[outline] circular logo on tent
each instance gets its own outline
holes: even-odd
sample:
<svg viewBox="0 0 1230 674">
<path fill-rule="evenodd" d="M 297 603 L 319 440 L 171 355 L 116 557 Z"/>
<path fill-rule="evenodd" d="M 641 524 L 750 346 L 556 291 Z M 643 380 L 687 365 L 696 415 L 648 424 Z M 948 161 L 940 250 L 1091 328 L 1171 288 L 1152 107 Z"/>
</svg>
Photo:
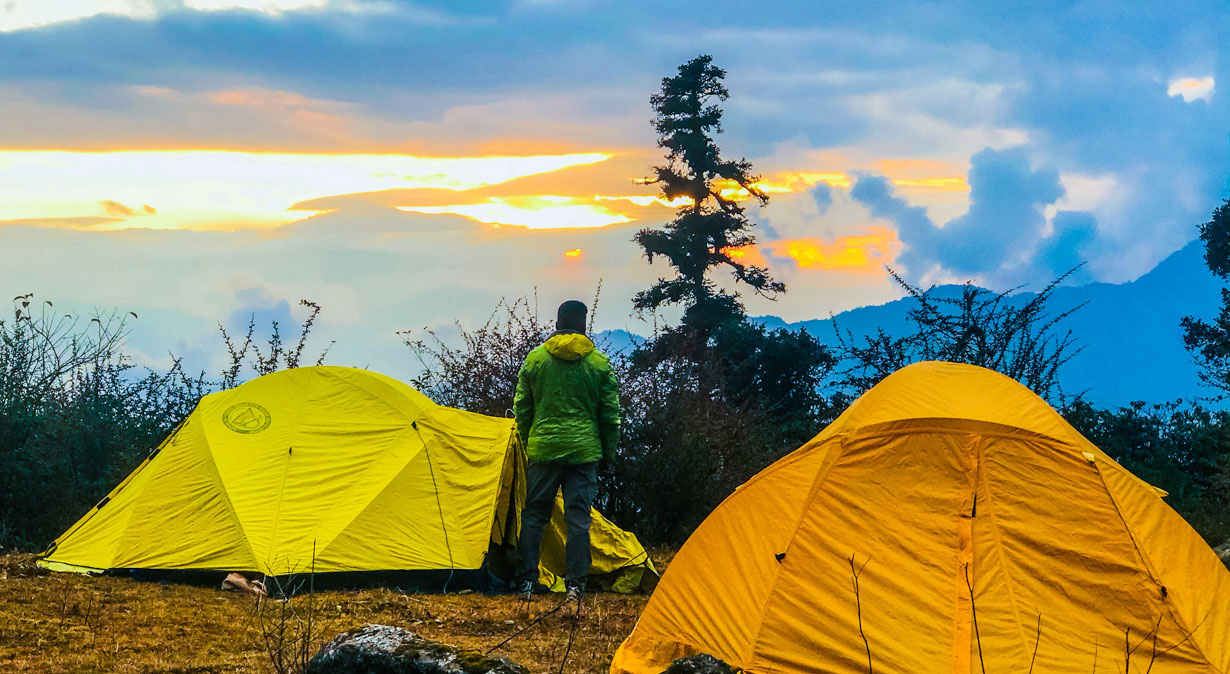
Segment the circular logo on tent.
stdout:
<svg viewBox="0 0 1230 674">
<path fill-rule="evenodd" d="M 271 422 L 271 417 L 268 411 L 258 403 L 242 402 L 232 406 L 225 411 L 222 417 L 223 424 L 236 433 L 250 434 L 258 433 L 268 428 Z"/>
</svg>

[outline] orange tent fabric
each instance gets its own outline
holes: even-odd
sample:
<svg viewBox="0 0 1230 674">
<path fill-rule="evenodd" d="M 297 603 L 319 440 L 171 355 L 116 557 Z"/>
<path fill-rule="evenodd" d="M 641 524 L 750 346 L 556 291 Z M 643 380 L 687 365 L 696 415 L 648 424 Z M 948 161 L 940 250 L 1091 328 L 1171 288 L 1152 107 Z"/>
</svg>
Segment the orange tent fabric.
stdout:
<svg viewBox="0 0 1230 674">
<path fill-rule="evenodd" d="M 1163 493 L 1140 480 L 1086 440 L 1041 399 L 1014 380 L 980 367 L 927 361 L 901 369 L 869 391 L 817 437 L 748 481 L 712 513 L 674 558 L 635 629 L 616 654 L 611 672 L 658 673 L 677 657 L 705 652 L 752 673 L 823 672 L 827 674 L 1016 672 L 1063 673 L 1224 673 L 1230 671 L 1230 574 L 1206 544 L 1162 499 Z"/>
</svg>

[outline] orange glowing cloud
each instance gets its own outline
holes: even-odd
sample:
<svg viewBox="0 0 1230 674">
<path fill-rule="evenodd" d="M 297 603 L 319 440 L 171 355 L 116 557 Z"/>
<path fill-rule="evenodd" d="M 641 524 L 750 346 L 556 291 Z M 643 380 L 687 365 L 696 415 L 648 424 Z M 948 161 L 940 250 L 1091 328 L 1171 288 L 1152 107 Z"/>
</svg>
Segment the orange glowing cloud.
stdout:
<svg viewBox="0 0 1230 674">
<path fill-rule="evenodd" d="M 598 227 L 629 222 L 634 218 L 608 210 L 602 206 L 586 203 L 584 199 L 551 195 L 516 197 L 492 197 L 483 202 L 434 206 L 398 206 L 403 211 L 433 214 L 455 214 L 470 218 L 486 224 L 523 226 L 534 229 L 577 228 Z"/>
<path fill-rule="evenodd" d="M 768 267 L 768 262 L 757 245 L 751 245 L 735 248 L 725 248 L 721 250 L 733 260 L 739 263 L 761 267 Z"/>
<path fill-rule="evenodd" d="M 915 187 L 945 191 L 969 191 L 970 188 L 965 178 L 961 176 L 948 177 L 922 178 L 915 179 L 905 178 L 892 179 L 893 184 L 900 187 Z"/>
<path fill-rule="evenodd" d="M 424 214 L 453 214 L 494 226 L 508 225 L 538 229 L 601 227 L 639 221 L 660 222 L 670 218 L 673 210 L 692 204 L 688 198 L 664 199 L 653 185 L 635 185 L 626 178 L 655 160 L 636 150 L 548 154 L 437 157 L 405 154 L 284 152 L 189 149 L 88 151 L 0 149 L 0 210 L 10 219 L 53 221 L 101 215 L 116 219 L 94 225 L 101 228 L 231 229 L 276 227 L 295 219 L 293 212 L 325 212 L 348 207 L 378 205 Z M 254 88 L 240 88 L 197 94 L 212 105 L 264 109 L 325 134 L 339 118 L 334 112 L 348 105 L 312 99 L 291 92 Z M 931 160 L 883 160 L 875 166 L 899 187 L 955 193 L 969 188 L 954 166 Z M 803 192 L 820 183 L 849 189 L 855 176 L 831 170 L 786 170 L 766 173 L 753 188 L 771 196 Z M 819 241 L 810 248 L 799 242 L 792 257 L 804 267 L 841 263 L 830 242 Z M 723 198 L 738 201 L 752 199 L 752 193 L 733 182 L 718 180 L 714 187 Z M 762 266 L 769 251 L 789 251 L 780 244 L 742 251 L 748 262 Z M 79 193 L 68 199 L 43 176 L 51 172 L 74 183 Z M 156 87 L 141 87 L 142 95 L 164 97 L 179 93 Z M 142 205 L 150 192 L 159 194 L 158 209 Z"/>
<path fill-rule="evenodd" d="M 333 103 L 310 98 L 291 92 L 257 88 L 248 88 L 217 91 L 206 94 L 207 101 L 218 105 L 225 105 L 245 107 L 272 108 L 287 107 L 323 107 Z"/>
<path fill-rule="evenodd" d="M 525 212 L 551 205 L 566 208 L 543 219 L 555 226 L 596 226 L 628 221 L 627 216 L 611 212 L 588 201 L 573 203 L 573 197 L 544 197 L 478 203 L 457 194 L 533 175 L 604 162 L 613 155 L 606 153 L 496 157 L 422 157 L 394 154 L 337 154 L 245 152 L 212 150 L 87 152 L 71 151 L 0 150 L 0 212 L 9 220 L 39 220 L 88 217 L 102 214 L 119 220 L 100 226 L 114 230 L 136 226 L 157 229 L 231 229 L 280 226 L 296 218 L 287 209 L 323 194 L 352 194 L 392 189 L 429 189 L 454 195 L 447 203 L 472 203 L 464 208 L 431 212 L 457 212 L 485 222 L 525 223 Z M 153 192 L 158 195 L 158 209 L 142 206 Z M 73 194 L 63 194 L 62 184 L 73 184 Z M 134 215 L 141 215 L 139 224 L 126 221 Z M 59 182 L 46 179 L 53 174 Z"/>
<path fill-rule="evenodd" d="M 665 199 L 659 196 L 633 195 L 622 195 L 618 196 L 600 195 L 594 195 L 594 201 L 626 201 L 638 206 L 644 207 L 649 206 L 656 205 L 668 208 L 678 208 L 692 203 L 692 199 L 685 197 L 680 197 L 670 200 Z"/>
<path fill-rule="evenodd" d="M 1211 100 L 1215 87 L 1215 79 L 1211 76 L 1199 78 L 1183 78 L 1170 81 L 1167 90 L 1168 96 L 1173 97 L 1177 96 L 1182 97 L 1185 102 L 1191 102 L 1195 100 Z"/>
<path fill-rule="evenodd" d="M 864 271 L 876 271 L 879 265 L 890 260 L 899 243 L 895 233 L 887 228 L 878 227 L 868 230 L 867 234 L 840 236 L 830 241 L 817 238 L 803 238 L 770 242 L 774 256 L 792 258 L 800 269 Z"/>
<path fill-rule="evenodd" d="M 913 188 L 931 191 L 952 192 L 967 192 L 970 188 L 964 176 L 964 167 L 952 163 L 928 159 L 886 159 L 875 162 L 875 168 L 889 178 L 896 187 Z"/>
<path fill-rule="evenodd" d="M 571 191 L 567 185 L 571 175 L 562 173 L 538 177 L 530 184 L 471 190 L 464 201 L 453 195 L 415 193 L 396 205 L 400 210 L 424 213 L 446 213 L 460 215 L 488 224 L 522 226 L 539 229 L 570 227 L 597 227 L 640 220 L 668 217 L 668 211 L 692 205 L 692 199 L 685 197 L 666 199 L 659 195 L 601 194 L 569 196 L 535 193 L 529 190 L 558 189 L 565 193 Z M 852 178 L 843 172 L 778 172 L 755 183 L 750 187 L 769 195 L 803 191 L 821 183 L 848 189 L 852 184 Z M 947 191 L 969 190 L 963 177 L 916 175 L 920 168 L 935 172 L 936 166 L 909 163 L 904 159 L 895 167 L 907 175 L 891 179 L 898 186 Z M 713 183 L 719 195 L 731 201 L 745 201 L 753 198 L 751 192 L 733 181 L 717 180 Z M 632 180 L 643 185 L 642 180 Z"/>
<path fill-rule="evenodd" d="M 568 258 L 578 258 L 582 256 L 583 251 L 579 248 L 575 248 L 564 252 L 564 256 Z"/>
<path fill-rule="evenodd" d="M 968 191 L 969 187 L 963 175 L 933 175 L 937 170 L 948 171 L 953 170 L 947 164 L 925 160 L 886 160 L 880 163 L 880 168 L 895 186 L 940 191 Z M 831 171 L 782 171 L 770 175 L 753 184 L 754 188 L 765 194 L 790 193 L 806 190 L 820 183 L 844 189 L 851 189 L 853 180 L 848 173 Z M 721 197 L 736 201 L 742 201 L 752 198 L 751 193 L 732 181 L 715 181 Z M 689 202 L 675 201 L 659 203 L 676 208 Z"/>
</svg>

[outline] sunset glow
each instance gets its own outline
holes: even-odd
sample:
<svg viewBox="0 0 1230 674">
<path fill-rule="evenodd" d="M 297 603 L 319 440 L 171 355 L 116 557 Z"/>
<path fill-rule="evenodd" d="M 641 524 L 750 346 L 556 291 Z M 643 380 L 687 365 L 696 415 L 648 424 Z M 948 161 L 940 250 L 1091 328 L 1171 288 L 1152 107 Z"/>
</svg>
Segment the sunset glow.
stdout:
<svg viewBox="0 0 1230 674">
<path fill-rule="evenodd" d="M 486 224 L 536 228 L 599 227 L 664 216 L 671 210 L 692 204 L 686 196 L 668 200 L 659 195 L 613 194 L 569 195 L 566 174 L 545 184 L 561 186 L 561 193 L 460 197 L 463 193 L 522 178 L 602 163 L 615 155 L 604 152 L 518 156 L 428 157 L 401 154 L 334 154 L 251 152 L 223 150 L 139 150 L 92 152 L 49 150 L 0 150 L 0 223 L 26 221 L 43 226 L 108 230 L 132 228 L 225 230 L 275 227 L 297 218 L 290 210 L 296 204 L 334 195 L 371 193 L 396 189 L 436 190 L 459 195 L 458 199 L 434 198 L 395 204 L 404 211 L 431 214 L 455 214 Z M 802 192 L 820 183 L 847 189 L 852 179 L 845 172 L 785 171 L 772 173 L 753 186 L 768 195 Z M 938 167 L 903 163 L 887 176 L 900 187 L 948 191 L 969 190 L 964 177 L 930 176 Z M 714 183 L 723 198 L 742 202 L 751 198 L 751 193 L 731 181 Z M 239 105 L 250 95 L 239 90 L 226 92 L 226 100 Z"/>
<path fill-rule="evenodd" d="M 646 206 L 657 205 L 669 208 L 676 208 L 692 204 L 692 199 L 685 197 L 679 197 L 672 200 L 668 200 L 659 196 L 614 196 L 594 195 L 594 201 L 626 201 L 639 206 Z"/>
<path fill-rule="evenodd" d="M 1208 100 L 1212 97 L 1215 87 L 1215 80 L 1212 76 L 1199 78 L 1179 78 L 1171 81 L 1168 86 L 1167 95 L 1173 97 L 1181 97 L 1184 101 L 1189 102 L 1196 100 Z"/>
<path fill-rule="evenodd" d="M 892 179 L 893 184 L 900 187 L 916 187 L 932 189 L 944 191 L 969 191 L 970 188 L 965 178 L 961 176 L 955 176 L 951 177 L 923 178 L 916 179 L 900 178 Z"/>
<path fill-rule="evenodd" d="M 633 218 L 610 211 L 601 206 L 583 203 L 570 197 L 543 196 L 512 198 L 493 198 L 481 203 L 434 206 L 402 206 L 398 208 L 403 211 L 433 214 L 452 214 L 461 215 L 486 224 L 522 226 L 537 229 L 576 228 L 588 228 L 630 222 Z"/>
<path fill-rule="evenodd" d="M 650 332 L 633 305 L 638 294 L 678 272 L 644 232 L 703 236 L 691 252 L 761 269 L 790 290 L 772 302 L 732 277 L 729 263 L 708 269 L 706 279 L 739 296 L 750 315 L 802 321 L 902 297 L 886 266 L 921 287 L 970 281 L 990 290 L 1046 287 L 1058 271 L 1085 262 L 1064 284 L 1131 282 L 1192 243 L 1227 189 L 1226 120 L 1230 118 L 1224 0 L 1200 0 L 1181 11 L 1115 11 L 1111 3 L 966 3 L 956 12 L 901 3 L 848 10 L 825 3 L 792 3 L 788 11 L 755 11 L 740 3 L 424 2 L 413 0 L 0 0 L 0 48 L 5 76 L 0 106 L 0 250 L 8 251 L 0 276 L 14 296 L 34 292 L 75 316 L 92 308 L 135 311 L 135 365 L 165 364 L 168 353 L 200 355 L 191 368 L 218 372 L 217 325 L 296 324 L 304 297 L 322 305 L 320 339 L 337 342 L 335 362 L 387 367 L 406 378 L 415 365 L 394 330 L 482 325 L 500 298 L 541 297 L 544 315 L 557 300 L 603 296 L 597 328 Z M 701 53 L 711 55 L 730 97 L 712 97 L 704 143 L 746 172 L 698 164 L 676 126 L 656 124 L 663 81 Z M 704 173 L 704 203 L 663 193 L 665 169 Z M 692 219 L 738 210 L 747 221 L 735 238 L 714 233 L 722 218 Z M 755 241 L 714 256 L 713 241 Z M 662 314 L 663 326 L 680 319 L 681 305 Z"/>
<path fill-rule="evenodd" d="M 209 150 L 82 152 L 10 150 L 0 152 L 0 219 L 110 218 L 96 227 L 115 229 L 125 227 L 226 229 L 275 226 L 301 217 L 286 212 L 294 203 L 322 196 L 403 188 L 427 188 L 460 191 L 505 182 L 511 179 L 606 161 L 612 154 L 588 153 L 562 155 L 467 157 L 423 157 L 393 154 L 309 154 L 244 152 Z M 577 214 L 589 226 L 624 221 L 610 214 L 599 222 L 593 218 L 605 210 L 588 208 Z M 490 223 L 499 204 L 471 207 L 475 218 Z M 123 208 L 140 215 L 138 219 L 123 219 Z M 142 209 L 147 203 L 156 213 Z"/>
<path fill-rule="evenodd" d="M 771 242 L 774 256 L 792 258 L 800 269 L 830 270 L 839 269 L 854 271 L 880 271 L 879 265 L 889 262 L 899 242 L 894 232 L 886 228 L 872 228 L 867 234 L 840 236 L 830 241 L 817 238 L 804 238 Z"/>
<path fill-rule="evenodd" d="M 766 268 L 770 265 L 757 245 L 753 245 L 736 248 L 725 248 L 721 250 L 735 262 Z"/>
</svg>

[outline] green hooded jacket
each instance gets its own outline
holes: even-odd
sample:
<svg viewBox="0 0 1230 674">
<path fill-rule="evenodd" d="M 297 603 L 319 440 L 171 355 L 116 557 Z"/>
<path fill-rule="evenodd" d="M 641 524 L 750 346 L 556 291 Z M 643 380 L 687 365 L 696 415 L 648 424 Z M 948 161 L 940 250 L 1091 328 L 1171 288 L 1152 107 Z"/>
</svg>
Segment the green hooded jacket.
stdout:
<svg viewBox="0 0 1230 674">
<path fill-rule="evenodd" d="M 617 382 L 608 359 L 584 334 L 561 331 L 530 352 L 519 372 L 514 407 L 516 425 L 529 459 L 536 462 L 575 465 L 613 458 L 619 438 L 620 411 Z"/>
</svg>

